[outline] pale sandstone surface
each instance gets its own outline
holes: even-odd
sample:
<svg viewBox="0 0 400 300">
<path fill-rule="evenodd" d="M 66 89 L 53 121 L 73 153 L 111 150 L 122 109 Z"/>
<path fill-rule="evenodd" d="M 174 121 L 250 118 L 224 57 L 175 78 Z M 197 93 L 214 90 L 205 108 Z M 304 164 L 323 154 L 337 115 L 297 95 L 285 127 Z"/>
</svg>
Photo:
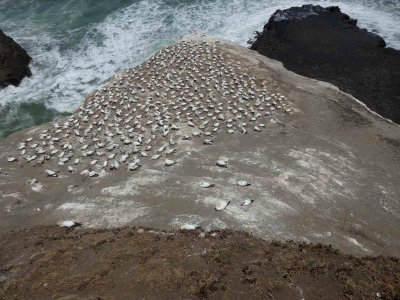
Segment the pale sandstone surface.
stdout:
<svg viewBox="0 0 400 300">
<path fill-rule="evenodd" d="M 164 166 L 165 156 L 157 160 L 141 159 L 141 169 L 127 172 L 127 164 L 121 164 L 119 170 L 98 171 L 100 176 L 94 177 L 69 172 L 66 166 L 58 166 L 55 158 L 42 164 L 28 163 L 22 159 L 17 162 L 8 162 L 7 158 L 19 156 L 18 144 L 30 137 L 37 138 L 44 129 L 50 129 L 55 122 L 19 132 L 0 142 L 0 231 L 38 224 L 54 224 L 59 220 L 71 219 L 81 222 L 87 227 L 113 227 L 127 225 L 136 225 L 167 229 L 178 229 L 185 225 L 201 226 L 206 229 L 227 228 L 244 230 L 266 239 L 286 240 L 291 239 L 331 244 L 347 253 L 359 255 L 400 255 L 400 127 L 372 113 L 349 95 L 328 84 L 297 75 L 283 68 L 280 62 L 269 59 L 241 46 L 207 37 L 193 36 L 185 38 L 199 44 L 203 41 L 214 46 L 224 58 L 227 66 L 241 67 L 235 73 L 242 71 L 254 77 L 257 83 L 264 81 L 268 89 L 286 96 L 292 113 L 276 112 L 257 121 L 267 126 L 257 133 L 249 121 L 247 134 L 238 133 L 228 134 L 225 128 L 212 136 L 213 145 L 203 145 L 204 137 L 193 137 L 189 140 L 181 140 L 182 136 L 195 130 L 182 122 L 180 131 L 170 133 L 177 142 L 177 152 L 171 155 L 177 163 L 170 167 Z M 224 211 L 214 211 L 220 199 L 232 201 Z M 197 185 L 202 179 L 216 184 L 213 188 L 203 189 Z M 222 157 L 228 158 L 228 168 L 217 168 L 216 161 Z M 59 177 L 47 177 L 45 169 L 60 170 Z M 245 198 L 255 199 L 254 203 L 246 208 L 240 205 Z M 237 180 L 246 180 L 252 184 L 247 187 L 237 187 Z M 78 137 L 69 139 L 75 150 L 79 146 Z M 159 148 L 165 140 L 156 137 L 154 149 Z M 86 98 L 85 105 L 91 102 L 95 93 Z M 71 117 L 56 122 L 61 124 Z M 145 93 L 138 98 L 149 96 Z"/>
</svg>

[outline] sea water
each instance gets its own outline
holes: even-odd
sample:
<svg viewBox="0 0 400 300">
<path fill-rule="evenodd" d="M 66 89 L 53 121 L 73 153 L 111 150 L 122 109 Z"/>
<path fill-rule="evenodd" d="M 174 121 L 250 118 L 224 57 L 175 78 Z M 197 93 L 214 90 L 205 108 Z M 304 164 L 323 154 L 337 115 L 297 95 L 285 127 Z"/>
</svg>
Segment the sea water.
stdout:
<svg viewBox="0 0 400 300">
<path fill-rule="evenodd" d="M 205 0 L 199 1 L 155 0 L 0 0 L 0 29 L 13 38 L 28 51 L 33 60 L 30 67 L 34 76 L 24 79 L 19 87 L 10 86 L 0 91 L 0 139 L 18 130 L 40 124 L 72 113 L 83 101 L 87 94 L 105 84 L 116 72 L 140 64 L 160 49 L 179 40 L 188 33 L 199 32 L 230 40 L 245 46 L 256 30 L 261 31 L 271 14 L 277 10 L 310 3 L 325 6 L 337 5 L 346 13 L 359 21 L 359 26 L 379 34 L 386 40 L 388 46 L 400 49 L 400 1 L 374 0 L 346 0 L 338 1 L 316 0 L 301 1 L 285 0 Z"/>
</svg>

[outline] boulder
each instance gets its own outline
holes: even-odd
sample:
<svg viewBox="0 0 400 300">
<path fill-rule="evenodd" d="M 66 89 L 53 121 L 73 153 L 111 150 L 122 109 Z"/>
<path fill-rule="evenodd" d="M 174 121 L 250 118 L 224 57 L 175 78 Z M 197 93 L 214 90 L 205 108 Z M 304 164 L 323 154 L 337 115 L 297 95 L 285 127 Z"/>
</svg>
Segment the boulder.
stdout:
<svg viewBox="0 0 400 300">
<path fill-rule="evenodd" d="M 400 120 L 400 51 L 387 47 L 384 39 L 375 34 L 359 28 L 356 21 L 345 14 L 337 7 L 330 7 L 324 8 L 320 6 L 306 5 L 300 7 L 293 7 L 289 9 L 276 11 L 265 26 L 262 32 L 257 32 L 254 40 L 250 41 L 250 48 L 264 55 L 282 62 L 286 68 L 299 74 L 316 79 L 329 82 L 363 102 L 372 110 L 385 117 L 399 124 Z"/>
<path fill-rule="evenodd" d="M 5 34 L 0 29 L 0 89 L 6 87 L 10 85 L 18 86 L 22 80 L 26 76 L 31 76 L 31 72 L 29 68 L 29 64 L 31 60 L 31 58 L 25 50 L 11 38 Z"/>
</svg>

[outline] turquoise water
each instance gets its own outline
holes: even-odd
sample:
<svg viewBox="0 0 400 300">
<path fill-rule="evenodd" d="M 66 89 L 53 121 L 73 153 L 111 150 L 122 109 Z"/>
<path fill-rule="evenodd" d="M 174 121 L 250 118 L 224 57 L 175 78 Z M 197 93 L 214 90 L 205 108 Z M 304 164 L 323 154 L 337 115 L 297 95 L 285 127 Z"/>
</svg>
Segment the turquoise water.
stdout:
<svg viewBox="0 0 400 300">
<path fill-rule="evenodd" d="M 378 33 L 385 38 L 389 46 L 400 48 L 400 5 L 398 1 L 382 1 L 360 0 L 336 1 L 314 0 L 307 1 L 275 0 L 210 0 L 196 1 L 158 0 L 105 1 L 83 0 L 56 1 L 52 0 L 0 0 L 0 28 L 24 47 L 33 58 L 31 65 L 33 76 L 24 80 L 18 88 L 9 87 L 0 91 L 0 139 L 18 130 L 40 124 L 67 115 L 75 110 L 87 94 L 105 83 L 119 70 L 134 66 L 141 63 L 161 48 L 180 39 L 185 35 L 194 32 L 202 32 L 236 42 L 243 45 L 253 36 L 253 32 L 261 29 L 275 10 L 308 3 L 340 6 L 344 12 L 359 20 L 359 25 Z"/>
</svg>

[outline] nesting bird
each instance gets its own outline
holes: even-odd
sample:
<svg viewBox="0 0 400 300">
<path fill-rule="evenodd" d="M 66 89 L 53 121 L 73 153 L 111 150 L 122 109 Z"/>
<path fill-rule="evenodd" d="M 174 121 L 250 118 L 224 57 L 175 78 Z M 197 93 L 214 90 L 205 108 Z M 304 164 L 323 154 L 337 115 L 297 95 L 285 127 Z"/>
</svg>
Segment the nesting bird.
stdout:
<svg viewBox="0 0 400 300">
<path fill-rule="evenodd" d="M 222 200 L 216 205 L 215 210 L 217 211 L 221 211 L 225 209 L 230 203 L 230 201 L 226 200 Z"/>
<path fill-rule="evenodd" d="M 216 164 L 218 167 L 227 168 L 228 164 L 229 163 L 225 160 L 220 159 L 220 160 L 217 161 Z"/>
<path fill-rule="evenodd" d="M 214 186 L 215 184 L 207 182 L 208 181 L 200 181 L 198 185 L 200 186 L 198 187 L 205 188 L 209 188 Z"/>
<path fill-rule="evenodd" d="M 65 221 L 61 221 L 57 222 L 57 226 L 58 224 L 61 228 L 62 227 L 70 229 L 76 228 L 82 226 L 82 223 L 77 222 L 75 221 L 67 220 Z"/>
<path fill-rule="evenodd" d="M 241 180 L 237 182 L 237 185 L 241 187 L 244 187 L 252 185 L 248 182 L 244 180 Z"/>
<path fill-rule="evenodd" d="M 247 206 L 251 205 L 254 201 L 255 200 L 249 199 L 245 199 L 241 204 L 241 206 Z"/>
</svg>

